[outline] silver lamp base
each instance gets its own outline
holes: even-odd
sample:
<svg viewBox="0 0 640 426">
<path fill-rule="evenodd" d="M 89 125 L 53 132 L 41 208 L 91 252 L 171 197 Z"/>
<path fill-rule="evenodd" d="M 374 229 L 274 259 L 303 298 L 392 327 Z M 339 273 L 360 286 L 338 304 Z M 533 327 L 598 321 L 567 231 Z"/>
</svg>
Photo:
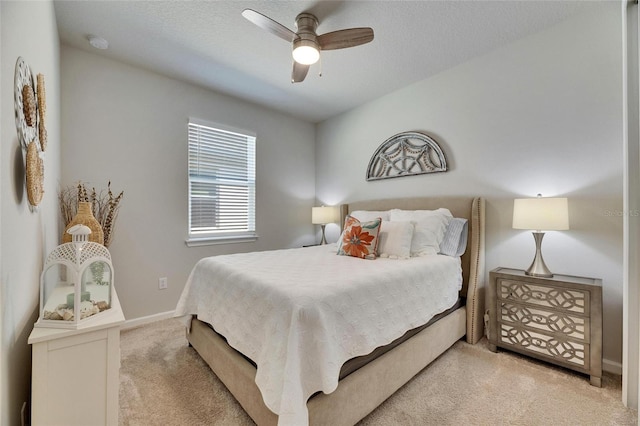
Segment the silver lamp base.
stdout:
<svg viewBox="0 0 640 426">
<path fill-rule="evenodd" d="M 553 275 L 546 265 L 543 258 L 541 251 L 542 240 L 544 236 L 544 232 L 533 232 L 533 236 L 536 244 L 536 251 L 534 259 L 531 265 L 525 272 L 526 275 L 534 276 L 539 277 L 553 277 Z"/>
<path fill-rule="evenodd" d="M 325 237 L 325 224 L 321 224 L 322 234 L 322 238 L 320 244 L 323 245 L 327 244 L 327 241 Z"/>
</svg>

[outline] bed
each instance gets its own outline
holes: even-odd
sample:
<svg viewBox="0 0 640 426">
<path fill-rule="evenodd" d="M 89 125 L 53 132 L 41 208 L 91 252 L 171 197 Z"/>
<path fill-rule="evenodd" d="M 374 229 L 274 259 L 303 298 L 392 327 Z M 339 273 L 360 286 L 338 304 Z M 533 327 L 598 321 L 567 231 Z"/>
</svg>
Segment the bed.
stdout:
<svg viewBox="0 0 640 426">
<path fill-rule="evenodd" d="M 484 277 L 484 202 L 481 198 L 463 197 L 438 197 L 354 202 L 340 207 L 343 218 L 352 211 L 401 209 L 408 210 L 433 210 L 444 207 L 455 217 L 468 219 L 468 238 L 463 257 L 433 256 L 408 260 L 377 259 L 373 261 L 357 259 L 338 259 L 338 263 L 325 264 L 328 258 L 335 259 L 335 247 L 324 246 L 203 259 L 194 268 L 175 313 L 184 318 L 188 327 L 187 339 L 258 425 L 352 425 L 364 417 L 458 340 L 466 336 L 467 343 L 476 343 L 483 335 Z M 357 292 L 334 301 L 335 288 L 340 286 L 341 280 L 324 274 L 322 287 L 291 270 L 281 277 L 282 284 L 278 286 L 279 257 L 288 257 L 295 263 L 304 263 L 307 257 L 320 259 L 321 266 L 336 270 L 353 269 L 354 281 L 368 282 L 372 274 L 381 277 L 383 290 L 371 290 L 372 296 L 385 303 L 373 303 Z M 445 301 L 431 303 L 431 298 L 418 294 L 404 294 L 414 290 L 415 273 L 410 269 L 426 262 L 435 272 L 431 274 L 441 290 Z M 208 300 L 207 274 L 217 274 L 229 281 L 223 287 L 225 303 Z M 249 292 L 243 290 L 245 280 L 256 279 L 248 273 L 250 264 L 261 268 L 265 283 L 272 280 L 271 286 L 259 284 Z M 415 303 L 401 312 L 384 299 L 404 298 Z M 452 291 L 448 271 L 452 268 L 462 272 L 457 285 Z M 368 321 L 353 321 L 351 315 L 353 310 L 363 310 L 370 316 Z M 231 317 L 236 309 L 244 312 L 246 321 L 234 321 Z M 314 270 L 310 259 L 310 275 L 321 275 L 320 269 Z M 400 331 L 396 321 L 412 325 Z M 421 316 L 430 320 L 428 326 L 420 322 Z M 317 296 L 321 303 L 306 304 Z M 382 339 L 381 348 L 374 345 L 375 339 Z M 294 286 L 283 284 L 291 281 L 302 283 Z M 293 293 L 284 291 L 282 287 L 293 287 Z M 397 275 L 403 261 L 403 276 Z M 398 293 L 387 297 L 385 291 Z"/>
</svg>

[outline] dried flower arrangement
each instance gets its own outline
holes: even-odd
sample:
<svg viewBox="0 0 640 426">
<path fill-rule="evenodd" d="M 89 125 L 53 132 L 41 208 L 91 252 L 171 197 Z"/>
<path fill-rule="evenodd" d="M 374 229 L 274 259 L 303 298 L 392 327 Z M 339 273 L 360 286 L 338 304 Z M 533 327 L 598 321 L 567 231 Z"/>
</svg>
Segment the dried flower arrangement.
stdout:
<svg viewBox="0 0 640 426">
<path fill-rule="evenodd" d="M 92 213 L 101 226 L 104 234 L 104 246 L 108 248 L 112 240 L 115 223 L 123 195 L 123 190 L 116 197 L 112 192 L 110 186 L 111 182 L 109 181 L 107 189 L 97 192 L 94 187 L 89 194 L 84 184 L 80 182 L 75 186 L 69 186 L 61 189 L 59 193 L 59 201 L 61 210 L 62 218 L 66 227 L 77 214 L 78 202 L 87 202 L 91 203 Z"/>
</svg>

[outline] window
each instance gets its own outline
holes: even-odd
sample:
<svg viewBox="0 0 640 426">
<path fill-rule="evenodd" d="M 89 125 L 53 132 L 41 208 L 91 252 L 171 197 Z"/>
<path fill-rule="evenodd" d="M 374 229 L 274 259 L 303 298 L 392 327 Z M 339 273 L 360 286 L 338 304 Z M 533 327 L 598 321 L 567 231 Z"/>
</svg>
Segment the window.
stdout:
<svg viewBox="0 0 640 426">
<path fill-rule="evenodd" d="M 255 134 L 193 119 L 190 118 L 188 127 L 189 197 L 189 232 L 188 245 L 210 244 L 217 242 L 233 242 L 252 241 L 257 238 L 255 231 Z"/>
</svg>

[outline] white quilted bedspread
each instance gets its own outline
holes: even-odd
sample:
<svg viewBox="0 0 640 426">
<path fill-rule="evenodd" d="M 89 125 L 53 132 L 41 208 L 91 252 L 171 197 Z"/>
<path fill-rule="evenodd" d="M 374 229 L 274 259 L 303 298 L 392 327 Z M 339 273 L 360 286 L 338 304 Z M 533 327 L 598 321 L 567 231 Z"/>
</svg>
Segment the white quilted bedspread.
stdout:
<svg viewBox="0 0 640 426">
<path fill-rule="evenodd" d="M 423 324 L 455 303 L 462 283 L 460 259 L 440 255 L 418 257 L 405 260 L 382 259 L 368 260 L 336 255 L 336 245 L 216 256 L 200 260 L 193 269 L 176 308 L 176 317 L 195 314 L 199 319 L 210 324 L 227 339 L 230 345 L 253 360 L 257 365 L 256 381 L 267 407 L 279 415 L 279 425 L 308 425 L 307 399 L 318 390 L 329 394 L 337 388 L 340 366 L 353 357 L 367 354 L 377 347 L 389 343 L 411 329 Z"/>
</svg>

